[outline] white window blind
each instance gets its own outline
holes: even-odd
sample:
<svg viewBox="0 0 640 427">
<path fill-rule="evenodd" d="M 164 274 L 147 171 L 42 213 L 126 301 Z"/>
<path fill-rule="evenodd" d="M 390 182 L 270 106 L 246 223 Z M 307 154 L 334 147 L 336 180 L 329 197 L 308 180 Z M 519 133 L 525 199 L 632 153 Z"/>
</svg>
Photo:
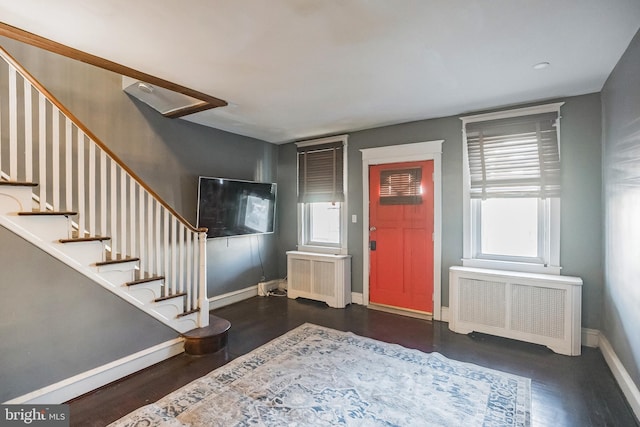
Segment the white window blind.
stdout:
<svg viewBox="0 0 640 427">
<path fill-rule="evenodd" d="M 418 167 L 409 169 L 380 171 L 380 204 L 387 205 L 422 204 L 421 183 L 421 175 L 422 170 Z"/>
<path fill-rule="evenodd" d="M 344 202 L 343 173 L 343 154 L 344 149 L 343 141 L 322 144 L 298 147 L 298 203 L 327 202 Z"/>
<path fill-rule="evenodd" d="M 560 196 L 560 159 L 557 128 L 558 112 L 547 113 L 466 123 L 465 128 L 471 181 L 470 196 L 476 199 L 530 197 L 543 198 Z"/>
</svg>

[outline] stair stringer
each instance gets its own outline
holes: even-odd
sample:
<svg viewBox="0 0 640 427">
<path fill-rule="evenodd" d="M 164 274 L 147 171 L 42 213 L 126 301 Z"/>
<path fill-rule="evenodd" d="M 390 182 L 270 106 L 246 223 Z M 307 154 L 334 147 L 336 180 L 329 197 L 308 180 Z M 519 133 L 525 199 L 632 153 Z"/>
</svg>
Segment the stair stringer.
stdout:
<svg viewBox="0 0 640 427">
<path fill-rule="evenodd" d="M 141 310 L 180 333 L 186 332 L 198 327 L 198 313 L 193 313 L 180 317 L 171 317 L 174 311 L 166 312 L 166 302 L 146 302 L 142 299 L 134 295 L 136 291 L 130 291 L 124 282 L 115 283 L 99 272 L 99 268 L 75 258 L 63 249 L 64 244 L 50 238 L 54 230 L 48 230 L 44 236 L 36 231 L 30 230 L 26 218 L 18 216 L 17 212 L 22 211 L 25 205 L 24 198 L 13 194 L 13 189 L 3 188 L 0 192 L 0 224 L 6 228 L 67 265 Z M 66 230 L 61 229 L 57 238 L 66 238 Z M 55 228 L 55 220 L 61 219 L 54 217 L 50 219 Z M 38 217 L 39 221 L 48 219 Z M 25 189 L 14 189 L 20 191 Z"/>
</svg>

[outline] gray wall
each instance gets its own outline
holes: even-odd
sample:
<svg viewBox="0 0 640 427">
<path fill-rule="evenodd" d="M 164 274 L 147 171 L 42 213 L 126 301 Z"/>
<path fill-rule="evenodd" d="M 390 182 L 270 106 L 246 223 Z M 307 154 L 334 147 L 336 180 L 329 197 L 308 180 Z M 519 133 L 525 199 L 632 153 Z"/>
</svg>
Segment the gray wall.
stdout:
<svg viewBox="0 0 640 427">
<path fill-rule="evenodd" d="M 563 274 L 580 276 L 584 279 L 583 298 L 583 326 L 599 329 L 600 324 L 603 275 L 601 257 L 602 241 L 600 227 L 601 221 L 600 194 L 601 128 L 600 124 L 601 108 L 599 93 L 558 100 L 566 102 L 562 109 L 561 134 L 562 176 L 563 191 L 561 221 L 561 262 Z M 463 251 L 462 218 L 462 139 L 460 118 L 456 116 L 384 127 L 350 133 L 348 144 L 348 180 L 349 216 L 356 214 L 359 220 L 357 224 L 349 223 L 349 252 L 352 256 L 352 291 L 362 292 L 363 237 L 362 232 L 362 157 L 359 149 L 443 139 L 442 168 L 442 304 L 448 307 L 448 270 L 450 266 L 460 265 Z M 283 252 L 296 248 L 296 226 L 295 192 L 296 160 L 295 143 L 280 146 L 278 178 L 280 194 L 280 224 L 288 224 L 280 229 L 279 264 L 281 275 L 286 274 L 286 259 Z"/>
<path fill-rule="evenodd" d="M 605 275 L 604 298 L 604 316 L 602 331 L 637 387 L 640 388 L 640 334 L 637 329 L 640 324 L 640 73 L 640 31 L 634 38 L 625 53 L 608 79 L 602 91 L 603 113 L 603 178 Z"/>
<path fill-rule="evenodd" d="M 113 361 L 152 346 L 177 337 L 177 333 L 41 250 L 4 228 L 0 227 L 0 345 L 0 403 Z"/>
<path fill-rule="evenodd" d="M 124 93 L 120 75 L 91 66 L 8 39 L 0 37 L 0 43 L 12 55 L 162 198 L 195 226 L 197 207 L 197 181 L 199 175 L 271 182 L 275 181 L 277 166 L 277 146 L 258 140 L 214 129 L 178 119 L 167 119 L 149 107 Z M 277 278 L 276 235 L 268 235 L 208 240 L 208 296 L 211 297 L 257 284 L 263 275 L 268 279 Z"/>
</svg>

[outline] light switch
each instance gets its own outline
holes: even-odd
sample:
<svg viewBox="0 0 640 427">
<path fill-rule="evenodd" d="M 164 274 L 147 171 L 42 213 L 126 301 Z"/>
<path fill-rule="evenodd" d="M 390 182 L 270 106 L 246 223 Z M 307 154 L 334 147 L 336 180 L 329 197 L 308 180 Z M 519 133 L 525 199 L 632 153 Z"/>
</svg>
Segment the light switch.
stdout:
<svg viewBox="0 0 640 427">
<path fill-rule="evenodd" d="M 352 216 L 352 223 L 357 223 L 357 216 L 358 215 L 354 214 Z"/>
</svg>

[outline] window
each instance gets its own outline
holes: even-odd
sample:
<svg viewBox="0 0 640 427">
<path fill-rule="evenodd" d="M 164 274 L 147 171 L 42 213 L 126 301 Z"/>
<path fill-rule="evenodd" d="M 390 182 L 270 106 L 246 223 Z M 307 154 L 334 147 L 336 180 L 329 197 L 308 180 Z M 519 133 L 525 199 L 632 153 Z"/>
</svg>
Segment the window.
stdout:
<svg viewBox="0 0 640 427">
<path fill-rule="evenodd" d="M 380 172 L 380 204 L 385 205 L 395 205 L 418 204 L 422 204 L 422 191 L 421 187 L 422 171 L 422 167 L 398 170 L 388 170 Z"/>
<path fill-rule="evenodd" d="M 346 253 L 346 200 L 345 178 L 346 152 L 347 135 L 339 136 L 297 143 L 298 159 L 298 248 L 302 250 L 333 253 Z"/>
<path fill-rule="evenodd" d="M 549 105 L 467 117 L 463 117 L 465 152 L 465 201 L 467 214 L 465 218 L 465 243 L 463 264 L 467 266 L 508 269 L 519 271 L 540 272 L 559 274 L 559 225 L 560 183 L 559 109 L 562 104 Z"/>
</svg>

